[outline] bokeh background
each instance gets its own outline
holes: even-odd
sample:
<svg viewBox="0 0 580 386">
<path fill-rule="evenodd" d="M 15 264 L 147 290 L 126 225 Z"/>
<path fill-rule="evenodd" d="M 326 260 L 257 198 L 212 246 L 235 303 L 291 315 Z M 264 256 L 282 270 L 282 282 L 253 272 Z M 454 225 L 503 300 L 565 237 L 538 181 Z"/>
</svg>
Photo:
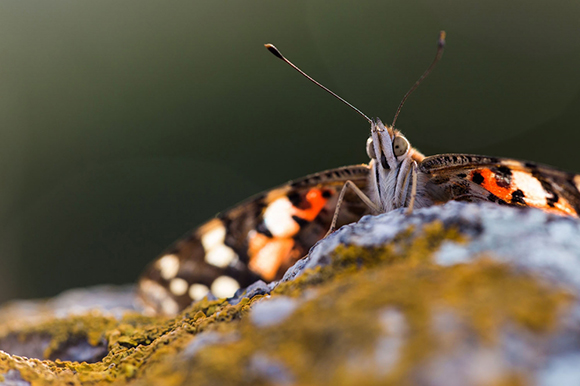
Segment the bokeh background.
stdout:
<svg viewBox="0 0 580 386">
<path fill-rule="evenodd" d="M 423 153 L 466 152 L 529 159 L 580 173 L 579 141 L 580 101 L 580 1 L 563 0 L 548 2 L 536 0 L 443 0 L 281 1 L 250 0 L 117 1 L 3 0 L 0 6 L 0 300 L 52 296 L 68 288 L 105 283 L 129 283 L 135 281 L 145 265 L 187 230 L 252 194 L 297 177 L 328 168 L 367 161 L 364 146 L 370 127 L 362 118 L 301 77 L 262 48 L 269 41 L 303 69 L 368 114 L 390 122 L 400 99 L 433 59 L 438 30 L 447 30 L 447 50 L 437 68 L 406 104 L 397 125 Z"/>
</svg>

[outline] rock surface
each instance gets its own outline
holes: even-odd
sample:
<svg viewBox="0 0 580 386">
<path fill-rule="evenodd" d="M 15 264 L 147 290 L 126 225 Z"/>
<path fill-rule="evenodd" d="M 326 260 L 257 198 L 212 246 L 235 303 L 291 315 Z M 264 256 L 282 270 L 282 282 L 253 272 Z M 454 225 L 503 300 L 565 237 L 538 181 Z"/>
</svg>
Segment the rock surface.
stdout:
<svg viewBox="0 0 580 386">
<path fill-rule="evenodd" d="M 340 229 L 314 247 L 308 257 L 296 263 L 279 283 L 256 283 L 230 300 L 201 300 L 174 318 L 145 317 L 134 307 L 132 288 L 77 290 L 48 301 L 17 302 L 0 309 L 0 385 L 56 384 L 77 385 L 107 384 L 284 385 L 304 384 L 363 385 L 576 385 L 580 384 L 580 227 L 580 221 L 535 210 L 451 202 L 443 206 L 422 209 L 406 216 L 401 210 L 363 220 Z"/>
</svg>

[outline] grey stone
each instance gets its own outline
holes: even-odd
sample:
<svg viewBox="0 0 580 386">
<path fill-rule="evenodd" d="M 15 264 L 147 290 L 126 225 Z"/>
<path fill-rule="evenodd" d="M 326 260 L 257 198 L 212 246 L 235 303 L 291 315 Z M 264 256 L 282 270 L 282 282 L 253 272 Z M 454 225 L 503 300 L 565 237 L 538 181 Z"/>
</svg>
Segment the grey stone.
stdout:
<svg viewBox="0 0 580 386">
<path fill-rule="evenodd" d="M 279 323 L 292 314 L 299 304 L 297 300 L 292 298 L 281 296 L 270 299 L 265 299 L 253 306 L 250 315 L 250 319 L 257 327 L 265 327 L 274 325 Z"/>
<path fill-rule="evenodd" d="M 108 315 L 112 315 L 119 319 L 128 311 L 136 311 L 140 308 L 136 305 L 135 285 L 129 285 L 121 286 L 105 285 L 67 290 L 53 298 L 46 300 L 20 300 L 12 301 L 0 306 L 0 323 L 17 320 L 29 322 L 39 321 L 48 317 L 62 318 L 72 315 L 77 315 L 96 310 Z"/>
<path fill-rule="evenodd" d="M 249 371 L 255 376 L 265 379 L 273 384 L 283 386 L 296 384 L 294 378 L 286 366 L 270 357 L 259 353 L 253 355 L 250 360 Z"/>
<path fill-rule="evenodd" d="M 239 289 L 233 297 L 228 299 L 228 302 L 233 305 L 238 304 L 242 299 L 246 298 L 250 299 L 256 296 L 261 295 L 265 295 L 270 294 L 271 290 L 270 286 L 261 280 L 256 281 L 256 282 L 245 288 Z"/>
<path fill-rule="evenodd" d="M 180 355 L 185 358 L 190 358 L 194 356 L 203 349 L 208 346 L 220 344 L 225 344 L 235 342 L 238 338 L 235 334 L 231 333 L 229 334 L 225 334 L 212 331 L 207 331 L 196 335 L 192 340 L 186 347 Z"/>
<path fill-rule="evenodd" d="M 6 373 L 1 375 L 3 376 L 4 380 L 0 382 L 0 386 L 30 386 L 31 384 L 23 379 L 22 378 L 20 372 L 17 370 L 10 370 Z"/>
</svg>

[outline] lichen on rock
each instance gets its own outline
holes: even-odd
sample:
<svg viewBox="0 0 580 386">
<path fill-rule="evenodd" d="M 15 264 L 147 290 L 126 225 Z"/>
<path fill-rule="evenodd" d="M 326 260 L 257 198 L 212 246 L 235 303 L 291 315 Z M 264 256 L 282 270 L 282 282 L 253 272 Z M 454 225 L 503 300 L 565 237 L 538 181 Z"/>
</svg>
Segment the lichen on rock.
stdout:
<svg viewBox="0 0 580 386">
<path fill-rule="evenodd" d="M 128 305 L 73 315 L 63 312 L 42 317 L 20 314 L 31 322 L 13 323 L 19 312 L 0 308 L 0 369 L 6 382 L 81 385 L 102 384 L 291 385 L 295 384 L 376 385 L 426 384 L 433 385 L 559 384 L 561 372 L 580 383 L 580 372 L 568 363 L 580 354 L 579 278 L 573 273 L 580 272 L 580 221 L 533 210 L 478 204 L 449 203 L 443 206 L 421 209 L 408 216 L 401 211 L 366 218 L 340 229 L 315 246 L 306 257 L 291 268 L 280 283 L 258 283 L 235 298 L 196 302 L 174 318 L 145 317 Z M 22 349 L 27 349 L 38 358 L 25 358 Z"/>
</svg>

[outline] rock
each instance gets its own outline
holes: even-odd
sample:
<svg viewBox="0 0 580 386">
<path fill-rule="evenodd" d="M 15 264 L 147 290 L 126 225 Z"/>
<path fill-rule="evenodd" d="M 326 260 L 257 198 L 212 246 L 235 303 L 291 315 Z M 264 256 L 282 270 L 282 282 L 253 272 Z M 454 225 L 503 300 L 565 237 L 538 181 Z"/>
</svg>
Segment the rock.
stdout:
<svg viewBox="0 0 580 386">
<path fill-rule="evenodd" d="M 102 285 L 88 288 L 68 290 L 51 299 L 39 300 L 24 300 L 6 303 L 0 307 L 0 327 L 15 321 L 20 323 L 24 320 L 31 322 L 37 322 L 49 318 L 60 318 L 72 315 L 80 315 L 90 311 L 100 311 L 120 318 L 126 311 L 136 311 L 135 294 L 135 285 L 129 285 L 123 286 Z"/>
<path fill-rule="evenodd" d="M 250 299 L 256 296 L 261 295 L 266 295 L 270 294 L 271 290 L 270 286 L 261 280 L 260 279 L 246 288 L 239 289 L 233 297 L 228 299 L 228 302 L 233 305 L 237 304 L 244 299 Z"/>
<path fill-rule="evenodd" d="M 227 344 L 235 341 L 239 339 L 235 334 L 221 334 L 217 332 L 213 331 L 205 331 L 207 332 L 202 332 L 196 335 L 194 339 L 187 345 L 181 354 L 181 356 L 188 358 L 196 355 L 203 349 L 208 346 L 220 344 Z"/>
<path fill-rule="evenodd" d="M 97 314 L 120 321 L 125 313 L 136 311 L 134 285 L 117 287 L 102 285 L 90 288 L 69 290 L 51 299 L 10 302 L 0 308 L 0 350 L 23 357 L 54 360 L 96 362 L 100 361 L 108 352 L 106 339 L 91 337 L 93 325 L 106 320 L 97 318 Z M 88 313 L 95 316 L 91 318 L 81 317 Z M 70 327 L 70 331 L 66 332 L 61 329 Z"/>
<path fill-rule="evenodd" d="M 20 374 L 17 370 L 10 370 L 5 374 L 3 375 L 3 379 L 0 383 L 1 386 L 29 386 L 32 385 L 28 382 L 23 380 Z"/>
<path fill-rule="evenodd" d="M 268 301 L 262 301 L 253 306 L 250 314 L 250 318 L 254 325 L 261 327 L 272 326 L 278 324 L 292 314 L 299 304 L 299 302 L 295 299 L 283 296 L 278 296 Z"/>
<path fill-rule="evenodd" d="M 295 385 L 295 380 L 284 365 L 272 359 L 271 357 L 257 353 L 250 358 L 249 365 L 249 371 L 255 374 L 266 381 L 266 382 L 281 386 L 291 385 Z"/>
<path fill-rule="evenodd" d="M 132 294 L 109 292 L 108 300 L 80 310 L 73 301 L 61 303 L 63 297 L 39 303 L 18 303 L 0 309 L 0 350 L 0 371 L 6 384 L 99 384 L 106 383 L 226 385 L 230 384 L 253 385 L 331 384 L 342 385 L 416 384 L 437 386 L 509 384 L 552 385 L 580 384 L 580 300 L 580 220 L 557 216 L 533 209 L 450 202 L 446 205 L 417 210 L 409 216 L 400 211 L 362 219 L 358 223 L 345 226 L 320 242 L 277 283 L 257 283 L 230 299 L 196 302 L 175 318 L 145 317 L 132 306 Z M 19 357 L 19 348 L 39 359 Z M 79 301 L 88 305 L 87 297 L 79 296 Z"/>
</svg>

